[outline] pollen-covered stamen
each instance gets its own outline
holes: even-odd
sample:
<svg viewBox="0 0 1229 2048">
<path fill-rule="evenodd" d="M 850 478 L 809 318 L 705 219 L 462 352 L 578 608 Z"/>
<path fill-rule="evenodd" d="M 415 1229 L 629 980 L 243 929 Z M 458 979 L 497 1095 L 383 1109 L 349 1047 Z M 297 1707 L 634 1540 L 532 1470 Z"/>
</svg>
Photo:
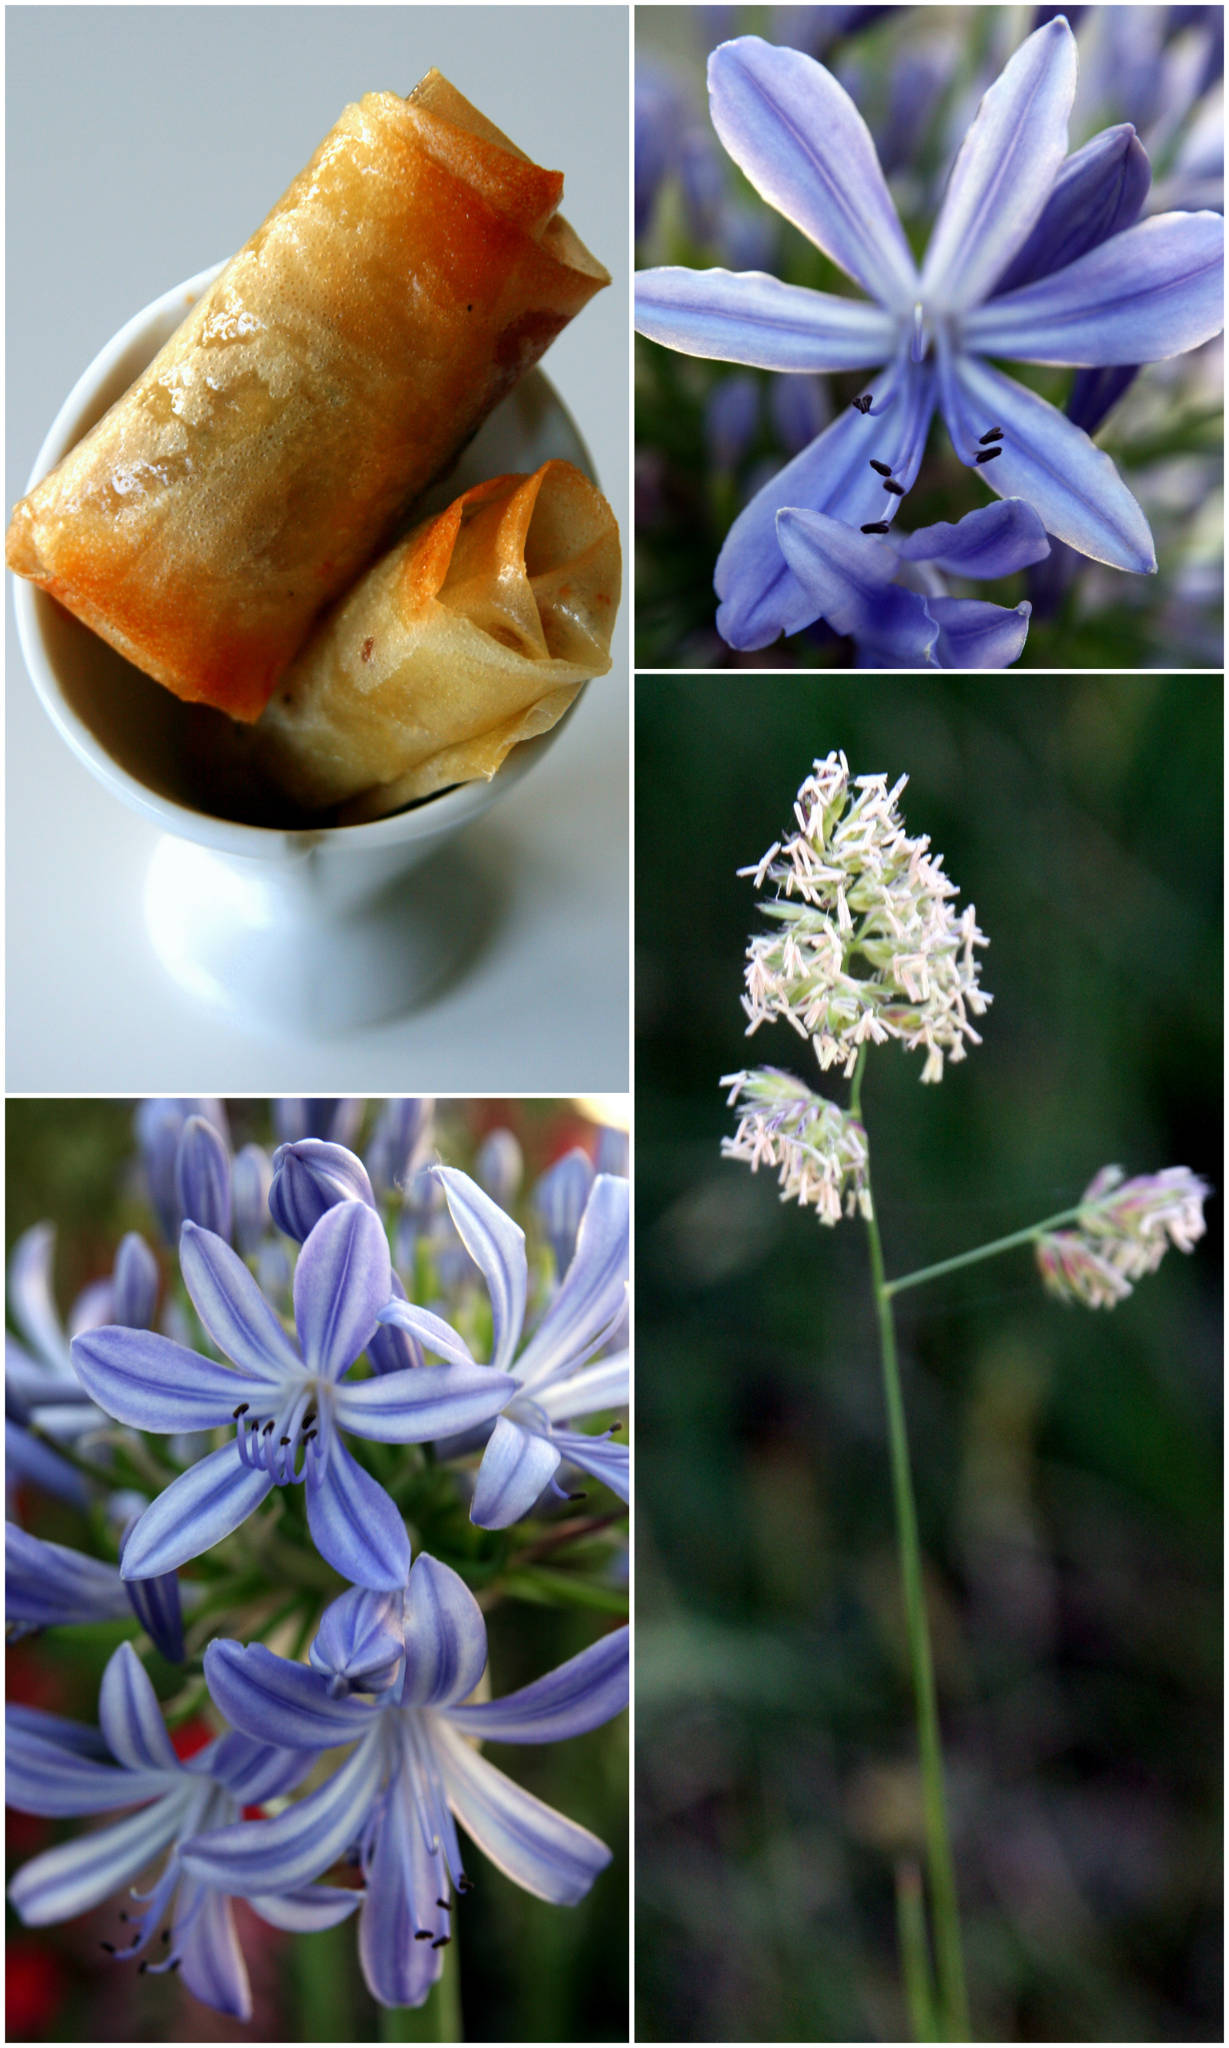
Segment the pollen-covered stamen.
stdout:
<svg viewBox="0 0 1229 2048">
<path fill-rule="evenodd" d="M 852 401 L 853 408 L 864 416 L 870 414 L 873 404 L 873 395 L 866 392 Z"/>
</svg>

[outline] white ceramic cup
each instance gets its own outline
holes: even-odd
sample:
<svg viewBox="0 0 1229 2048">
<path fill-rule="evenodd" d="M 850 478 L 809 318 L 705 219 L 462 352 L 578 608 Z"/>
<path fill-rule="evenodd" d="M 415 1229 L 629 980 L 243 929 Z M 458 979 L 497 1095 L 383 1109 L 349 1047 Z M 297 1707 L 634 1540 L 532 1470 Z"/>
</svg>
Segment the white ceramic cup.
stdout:
<svg viewBox="0 0 1229 2048">
<path fill-rule="evenodd" d="M 146 878 L 144 911 L 153 950 L 174 978 L 200 999 L 307 1037 L 329 1035 L 402 1013 L 454 968 L 467 943 L 467 903 L 454 864 L 441 854 L 447 842 L 528 774 L 564 724 L 515 748 L 493 779 L 459 786 L 387 818 L 358 825 L 299 830 L 252 814 L 252 798 L 227 754 L 229 720 L 207 707 L 185 704 L 139 671 L 36 587 L 15 577 L 14 600 L 20 643 L 35 690 L 63 738 L 95 777 L 158 830 Z M 543 373 L 535 369 L 488 419 L 444 484 L 422 502 L 432 512 L 478 481 L 509 471 L 531 472 L 552 456 L 567 459 L 592 477 L 593 464 L 567 411 Z M 113 337 L 74 386 L 38 453 L 27 489 L 41 480 L 139 375 L 223 266 L 217 264 L 151 302 Z"/>
</svg>

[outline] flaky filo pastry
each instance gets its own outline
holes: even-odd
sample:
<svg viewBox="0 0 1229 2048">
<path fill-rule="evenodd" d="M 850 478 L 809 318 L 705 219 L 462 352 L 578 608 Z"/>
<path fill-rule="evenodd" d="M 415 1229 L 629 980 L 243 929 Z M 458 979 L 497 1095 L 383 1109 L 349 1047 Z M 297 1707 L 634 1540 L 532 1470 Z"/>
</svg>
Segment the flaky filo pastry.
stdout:
<svg viewBox="0 0 1229 2048">
<path fill-rule="evenodd" d="M 14 512 L 6 543 L 9 566 L 43 587 L 139 667 L 184 699 L 205 701 L 242 720 L 254 720 L 318 616 L 387 542 L 410 503 L 447 467 L 490 410 L 609 276 L 558 214 L 563 176 L 536 166 L 434 70 L 407 98 L 377 92 L 350 106 L 252 238 L 219 275 L 140 379 Z"/>
<path fill-rule="evenodd" d="M 339 807 L 342 823 L 376 818 L 456 783 L 492 776 L 515 745 L 553 727 L 586 680 L 607 672 L 622 575 L 618 529 L 606 500 L 577 468 L 556 459 L 529 476 L 503 475 L 469 490 L 379 560 L 322 623 L 283 678 L 252 735 L 256 765 L 304 810 Z"/>
</svg>

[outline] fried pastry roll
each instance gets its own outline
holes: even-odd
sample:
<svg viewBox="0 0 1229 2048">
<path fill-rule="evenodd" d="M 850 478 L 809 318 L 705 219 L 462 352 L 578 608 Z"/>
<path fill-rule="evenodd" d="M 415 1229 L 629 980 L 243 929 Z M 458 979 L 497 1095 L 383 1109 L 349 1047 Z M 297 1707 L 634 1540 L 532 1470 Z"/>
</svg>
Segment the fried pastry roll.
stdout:
<svg viewBox="0 0 1229 2048">
<path fill-rule="evenodd" d="M 258 767 L 306 810 L 342 807 L 343 823 L 370 820 L 459 782 L 492 776 L 515 744 L 551 728 L 584 682 L 610 668 L 610 642 L 620 594 L 621 557 L 617 527 L 607 502 L 578 469 L 552 460 L 530 476 L 505 476 L 480 484 L 417 528 L 373 567 L 326 618 L 283 678 L 252 735 Z"/>
<path fill-rule="evenodd" d="M 461 450 L 486 415 L 608 277 L 558 213 L 563 176 L 536 166 L 434 71 L 406 98 L 375 92 L 349 107 L 255 235 L 226 267 L 142 376 L 12 515 L 7 560 L 175 694 L 254 721 L 318 616 L 387 542 L 400 514 Z"/>
</svg>

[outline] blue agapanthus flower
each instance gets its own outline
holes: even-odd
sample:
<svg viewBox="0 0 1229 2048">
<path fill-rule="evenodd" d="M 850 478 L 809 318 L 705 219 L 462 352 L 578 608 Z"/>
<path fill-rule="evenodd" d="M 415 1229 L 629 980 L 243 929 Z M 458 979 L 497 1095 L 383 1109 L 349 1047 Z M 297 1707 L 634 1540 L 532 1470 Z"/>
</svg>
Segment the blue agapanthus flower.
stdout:
<svg viewBox="0 0 1229 2048">
<path fill-rule="evenodd" d="M 346 1594 L 327 1611 L 312 1650 L 312 1668 L 289 1662 L 262 1646 L 215 1641 L 206 1652 L 205 1671 L 212 1696 L 232 1725 L 312 1755 L 352 1743 L 349 1755 L 316 1789 L 272 1819 L 222 1826 L 200 1834 L 182 1853 L 186 1869 L 215 1886 L 239 1893 L 296 1892 L 355 1847 L 366 1879 L 358 1936 L 363 1969 L 372 1994 L 385 2006 L 422 2005 L 439 1973 L 450 1933 L 451 1893 L 468 1890 L 456 1822 L 503 1872 L 538 1897 L 559 1904 L 575 1904 L 611 1858 L 598 1838 L 515 1784 L 473 1747 L 473 1738 L 522 1744 L 552 1741 L 594 1729 L 623 1709 L 628 1697 L 628 1630 L 611 1633 L 539 1680 L 501 1699 L 466 1704 L 487 1666 L 486 1626 L 476 1601 L 456 1572 L 421 1553 L 399 1594 Z"/>
<path fill-rule="evenodd" d="M 868 129 L 847 93 L 824 67 L 801 53 L 746 36 L 720 46 L 708 61 L 711 116 L 724 147 L 760 193 L 863 289 L 862 300 L 787 285 L 761 272 L 649 270 L 638 277 L 636 325 L 645 336 L 687 353 L 787 372 L 877 370 L 853 405 L 756 495 L 731 527 L 717 564 L 718 629 L 734 648 L 756 650 L 815 621 L 818 603 L 783 552 L 776 515 L 797 507 L 875 535 L 886 533 L 918 473 L 932 417 L 941 411 L 958 458 L 997 492 L 1032 506 L 1049 532 L 1092 559 L 1135 572 L 1156 568 L 1148 522 L 1108 456 L 1056 408 L 991 365 L 989 357 L 1071 366 L 1133 365 L 1179 355 L 1212 337 L 1223 325 L 1223 221 L 1214 212 L 1173 213 L 1138 219 L 1148 184 L 1147 159 L 1130 128 L 1110 129 L 1067 158 L 1067 124 L 1076 86 L 1076 47 L 1066 20 L 1058 15 L 1031 34 L 987 93 L 959 152 L 920 268 L 909 250 Z"/>
<path fill-rule="evenodd" d="M 626 1309 L 629 1233 L 628 1181 L 606 1173 L 594 1177 L 580 1221 L 570 1266 L 535 1330 L 525 1339 L 528 1274 L 524 1232 L 471 1178 L 459 1170 L 437 1167 L 450 1213 L 464 1246 L 487 1282 L 492 1312 L 492 1369 L 510 1377 L 475 1480 L 471 1517 L 481 1527 L 502 1529 L 529 1513 L 565 1459 L 603 1481 L 625 1501 L 630 1488 L 627 1446 L 565 1427 L 566 1422 L 624 1405 L 629 1397 L 629 1358 L 626 1350 L 601 1358 L 595 1355 L 621 1327 Z M 472 1352 L 458 1332 L 435 1313 L 396 1298 L 381 1311 L 381 1322 L 414 1337 L 426 1352 L 462 1366 L 472 1365 Z"/>
<path fill-rule="evenodd" d="M 228 1896 L 213 1879 L 186 1870 L 179 1853 L 185 1838 L 238 1820 L 243 1807 L 284 1793 L 300 1782 L 308 1766 L 301 1749 L 288 1750 L 238 1733 L 226 1733 L 184 1761 L 175 1753 L 151 1684 L 130 1644 L 117 1648 L 104 1671 L 99 1701 L 99 1730 L 28 1706 L 6 1709 L 6 1800 L 18 1810 L 44 1816 L 95 1815 L 133 1806 L 140 1809 L 88 1835 L 59 1844 L 25 1864 L 8 1888 L 11 1901 L 25 1925 L 40 1927 L 84 1913 L 116 1894 L 127 1895 L 115 1941 L 102 1946 L 120 1960 L 146 1952 L 165 1917 L 167 1938 L 141 1967 L 156 1972 L 178 1970 L 195 1996 L 242 2021 L 251 2017 L 251 1999 Z M 333 1926 L 360 1903 L 354 1890 L 304 1885 L 244 1889 L 252 1908 L 272 1925 L 301 1932 Z M 166 1859 L 150 1890 L 127 1889 L 161 1856 Z"/>
<path fill-rule="evenodd" d="M 121 1567 L 125 1579 L 161 1574 L 207 1550 L 241 1525 L 273 1487 L 304 1483 L 308 1524 L 318 1551 L 348 1580 L 369 1587 L 400 1587 L 410 1566 L 409 1538 L 395 1503 L 345 1447 L 345 1432 L 391 1443 L 421 1442 L 464 1431 L 494 1416 L 516 1389 L 507 1375 L 466 1361 L 394 1372 L 356 1382 L 346 1377 L 379 1327 L 379 1314 L 393 1293 L 388 1245 L 379 1216 L 362 1201 L 346 1200 L 324 1212 L 301 1247 L 292 1281 L 297 1347 L 242 1260 L 222 1238 L 189 1222 L 181 1232 L 179 1265 L 203 1328 L 230 1364 L 220 1364 L 156 1333 L 110 1326 L 74 1339 L 73 1362 L 84 1387 L 108 1413 L 136 1428 L 169 1434 L 235 1424 L 235 1437 L 173 1480 L 142 1514 L 127 1537 Z"/>
</svg>

